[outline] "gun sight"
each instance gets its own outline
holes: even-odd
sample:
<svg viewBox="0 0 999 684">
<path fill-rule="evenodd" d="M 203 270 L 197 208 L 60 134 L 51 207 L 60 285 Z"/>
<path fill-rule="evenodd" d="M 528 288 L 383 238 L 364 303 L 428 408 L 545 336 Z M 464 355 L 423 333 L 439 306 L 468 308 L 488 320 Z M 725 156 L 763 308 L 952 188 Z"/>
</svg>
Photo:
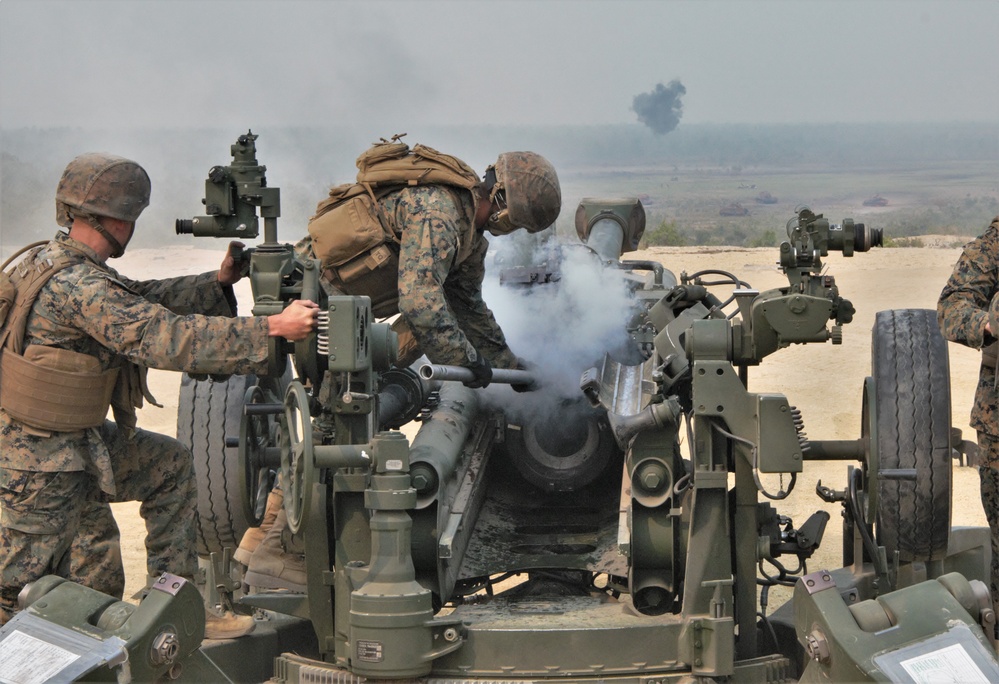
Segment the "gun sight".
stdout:
<svg viewBox="0 0 999 684">
<path fill-rule="evenodd" d="M 259 235 L 258 215 L 264 218 L 265 242 L 276 242 L 276 220 L 280 215 L 280 189 L 268 187 L 265 174 L 267 166 L 260 165 L 256 158 L 255 140 L 257 136 L 249 132 L 238 137 L 237 142 L 230 146 L 232 162 L 229 166 L 216 165 L 209 170 L 205 184 L 205 195 L 202 201 L 208 215 L 176 220 L 175 229 L 177 234 L 190 234 L 200 237 L 210 237 L 244 239 L 253 239 Z"/>
</svg>

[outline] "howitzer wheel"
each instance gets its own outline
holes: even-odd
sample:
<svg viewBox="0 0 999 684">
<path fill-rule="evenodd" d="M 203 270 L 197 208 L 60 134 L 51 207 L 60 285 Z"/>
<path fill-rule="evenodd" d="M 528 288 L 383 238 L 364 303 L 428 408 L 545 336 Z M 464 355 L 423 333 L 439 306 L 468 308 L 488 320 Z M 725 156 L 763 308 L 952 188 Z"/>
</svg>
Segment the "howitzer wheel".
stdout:
<svg viewBox="0 0 999 684">
<path fill-rule="evenodd" d="M 274 415 L 246 411 L 247 406 L 265 403 L 266 397 L 260 386 L 255 385 L 246 390 L 243 403 L 244 411 L 241 417 L 240 427 L 239 462 L 240 490 L 242 495 L 243 513 L 250 527 L 257 527 L 261 524 L 266 504 L 266 500 L 272 486 L 271 468 L 273 464 L 267 463 L 265 450 L 273 444 L 274 438 L 273 429 L 276 423 Z"/>
<path fill-rule="evenodd" d="M 281 469 L 284 492 L 284 505 L 288 526 L 293 534 L 297 534 L 301 529 L 304 518 L 311 505 L 311 498 L 316 471 L 312 427 L 307 394 L 302 383 L 296 380 L 289 385 L 284 402 L 285 422 L 282 426 L 281 459 Z"/>
<path fill-rule="evenodd" d="M 873 334 L 872 372 L 874 387 L 875 464 L 869 464 L 867 491 L 876 491 L 876 529 L 879 543 L 885 546 L 890 559 L 897 550 L 901 561 L 924 561 L 942 558 L 947 550 L 950 526 L 951 487 L 950 436 L 951 410 L 947 345 L 937 327 L 935 311 L 920 309 L 878 311 Z M 888 471 L 915 471 L 915 480 Z"/>
<path fill-rule="evenodd" d="M 178 402 L 177 437 L 192 453 L 197 484 L 197 547 L 199 555 L 207 556 L 211 553 L 221 553 L 224 547 L 235 549 L 249 524 L 244 508 L 240 505 L 239 454 L 237 449 L 226 445 L 227 434 L 234 437 L 238 434 L 244 396 L 248 387 L 256 384 L 256 376 L 231 376 L 225 382 L 208 379 L 197 379 L 185 373 L 182 378 Z"/>
</svg>

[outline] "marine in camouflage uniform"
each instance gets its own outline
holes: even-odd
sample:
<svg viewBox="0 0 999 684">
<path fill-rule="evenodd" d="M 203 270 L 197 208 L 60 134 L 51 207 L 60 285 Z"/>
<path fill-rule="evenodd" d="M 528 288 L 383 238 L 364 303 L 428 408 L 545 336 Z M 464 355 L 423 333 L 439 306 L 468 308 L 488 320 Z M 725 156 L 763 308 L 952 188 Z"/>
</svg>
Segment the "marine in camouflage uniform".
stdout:
<svg viewBox="0 0 999 684">
<path fill-rule="evenodd" d="M 548 160 L 534 152 L 505 152 L 487 170 L 483 181 L 471 190 L 452 186 L 431 184 L 400 189 L 378 198 L 378 214 L 385 228 L 399 239 L 398 308 L 402 324 L 393 326 L 400 335 L 399 365 L 410 365 L 422 352 L 434 363 L 466 366 L 475 371 L 477 380 L 466 384 L 485 387 L 491 376 L 491 366 L 509 368 L 522 367 L 522 363 L 510 349 L 502 331 L 481 295 L 488 241 L 484 234 L 504 235 L 522 228 L 534 234 L 551 226 L 561 210 L 561 195 L 557 174 Z"/>
<path fill-rule="evenodd" d="M 992 561 L 991 566 L 991 591 L 994 603 L 999 604 L 999 422 L 999 398 L 996 386 L 995 352 L 996 336 L 999 331 L 999 230 L 999 217 L 995 217 L 984 233 L 966 246 L 939 298 L 937 309 L 939 326 L 947 339 L 977 349 L 985 350 L 969 424 L 977 431 L 979 450 L 979 468 L 982 502 L 991 530 Z M 986 330 L 987 323 L 991 332 Z"/>
<path fill-rule="evenodd" d="M 11 619 L 21 587 L 47 574 L 56 574 L 121 599 L 125 586 L 117 528 L 108 502 L 139 500 L 146 527 L 147 572 L 153 577 L 168 572 L 193 579 L 197 570 L 195 538 L 196 490 L 191 453 L 175 439 L 136 428 L 135 409 L 151 398 L 145 386 L 145 368 L 224 374 L 267 372 L 268 337 L 281 327 L 267 318 L 233 318 L 235 301 L 230 284 L 222 285 L 219 272 L 144 282 L 128 280 L 107 266 L 93 246 L 75 239 L 81 217 L 61 217 L 72 226 L 70 235 L 60 233 L 34 256 L 36 264 L 68 258 L 73 263 L 54 274 L 42 287 L 27 318 L 24 339 L 25 359 L 31 351 L 68 350 L 96 363 L 102 371 L 118 369 L 110 404 L 116 420 L 79 430 L 44 429 L 9 414 L 19 407 L 5 405 L 0 416 L 0 621 Z M 85 155 L 70 163 L 59 190 L 74 179 L 69 169 L 108 173 L 107 159 L 127 161 L 105 155 Z M 148 201 L 148 184 L 144 202 L 120 215 L 133 222 Z M 109 223 L 105 217 L 89 216 L 88 221 Z M 132 162 L 131 174 L 146 173 Z M 124 248 L 118 243 L 111 249 L 120 255 Z M 15 354 L 8 346 L 1 353 Z"/>
<path fill-rule="evenodd" d="M 473 199 L 469 193 L 458 193 L 441 185 L 402 189 L 385 197 L 379 203 L 386 222 L 400 238 L 398 290 L 400 312 L 411 330 L 417 346 L 434 363 L 467 366 L 475 365 L 480 352 L 493 367 L 516 368 L 518 360 L 507 344 L 504 334 L 481 295 L 488 241 L 481 232 L 467 230 L 474 215 Z M 468 257 L 458 260 L 462 236 L 471 234 L 473 241 Z"/>
</svg>

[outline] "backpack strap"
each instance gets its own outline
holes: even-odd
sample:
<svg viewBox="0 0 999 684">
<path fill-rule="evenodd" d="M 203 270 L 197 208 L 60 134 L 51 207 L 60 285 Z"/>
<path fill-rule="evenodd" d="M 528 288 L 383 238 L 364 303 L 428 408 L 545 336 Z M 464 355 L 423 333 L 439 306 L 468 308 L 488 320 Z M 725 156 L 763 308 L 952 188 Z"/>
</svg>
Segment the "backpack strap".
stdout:
<svg viewBox="0 0 999 684">
<path fill-rule="evenodd" d="M 32 252 L 9 272 L 0 272 L 0 278 L 7 279 L 15 290 L 12 306 L 0 328 L 0 354 L 6 348 L 19 355 L 23 353 L 23 343 L 26 330 L 27 319 L 41 289 L 55 273 L 71 265 L 79 263 L 79 259 L 69 255 L 64 255 L 51 259 L 38 260 L 38 254 L 47 241 L 34 248 Z"/>
<path fill-rule="evenodd" d="M 18 250 L 0 265 L 0 271 L 5 271 L 10 264 L 18 257 L 26 252 L 35 248 L 43 246 L 51 242 L 47 240 L 42 240 L 27 245 Z"/>
</svg>

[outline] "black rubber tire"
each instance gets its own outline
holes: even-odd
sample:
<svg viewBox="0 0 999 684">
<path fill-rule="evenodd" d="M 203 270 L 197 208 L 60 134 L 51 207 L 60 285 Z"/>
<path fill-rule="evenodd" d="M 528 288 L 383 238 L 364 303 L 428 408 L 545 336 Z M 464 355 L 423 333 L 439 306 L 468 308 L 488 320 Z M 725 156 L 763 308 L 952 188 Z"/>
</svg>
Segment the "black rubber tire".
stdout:
<svg viewBox="0 0 999 684">
<path fill-rule="evenodd" d="M 875 383 L 877 440 L 880 475 L 869 473 L 877 477 L 878 497 L 876 523 L 878 542 L 885 546 L 890 564 L 897 549 L 901 561 L 926 561 L 944 558 L 950 531 L 952 470 L 950 444 L 951 410 L 948 349 L 938 328 L 935 311 L 920 309 L 878 311 L 874 328 L 872 348 L 872 375 Z M 886 478 L 883 473 L 888 469 L 915 469 L 916 481 Z"/>
<path fill-rule="evenodd" d="M 244 396 L 247 389 L 258 383 L 255 375 L 231 376 L 227 381 L 198 380 L 185 373 L 182 378 L 179 396 L 177 426 L 177 439 L 191 449 L 198 486 L 197 517 L 197 545 L 199 555 L 205 556 L 213 552 L 220 553 L 225 546 L 235 551 L 243 534 L 249 526 L 243 511 L 239 474 L 239 451 L 237 446 L 226 447 L 226 437 L 238 439 Z"/>
</svg>

